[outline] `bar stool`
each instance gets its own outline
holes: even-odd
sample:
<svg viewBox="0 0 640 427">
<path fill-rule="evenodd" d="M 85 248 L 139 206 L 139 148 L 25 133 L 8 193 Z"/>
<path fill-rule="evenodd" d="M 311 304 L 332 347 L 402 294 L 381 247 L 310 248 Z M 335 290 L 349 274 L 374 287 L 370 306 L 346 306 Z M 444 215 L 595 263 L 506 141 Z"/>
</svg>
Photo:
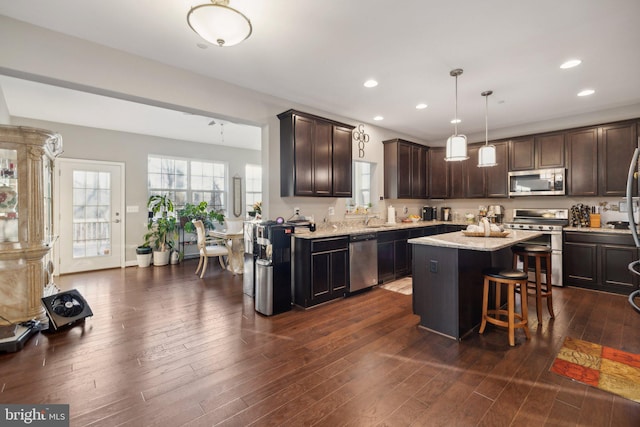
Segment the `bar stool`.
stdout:
<svg viewBox="0 0 640 427">
<path fill-rule="evenodd" d="M 524 329 L 527 341 L 531 338 L 528 326 L 528 311 L 526 294 L 521 293 L 521 313 L 515 313 L 515 296 L 516 286 L 527 287 L 527 273 L 517 270 L 512 270 L 497 268 L 488 268 L 483 270 L 484 285 L 483 291 L 482 321 L 479 331 L 480 335 L 484 332 L 487 322 L 491 323 L 495 325 L 508 328 L 509 345 L 514 347 L 515 343 L 514 333 L 516 328 L 520 328 Z M 489 310 L 488 308 L 489 290 L 491 283 L 495 283 L 495 309 Z M 501 286 L 507 284 L 507 310 L 501 309 Z M 500 319 L 500 316 L 507 316 L 507 321 Z"/>
<path fill-rule="evenodd" d="M 528 281 L 526 288 L 528 294 L 531 289 L 536 298 L 536 311 L 538 322 L 542 323 L 542 298 L 546 298 L 548 310 L 551 318 L 555 318 L 552 301 L 552 277 L 551 256 L 552 250 L 546 246 L 536 245 L 517 244 L 512 247 L 513 257 L 513 268 L 516 268 L 519 256 L 523 258 L 523 271 L 528 273 L 529 257 L 535 258 L 535 281 Z M 545 259 L 546 279 L 543 290 L 541 260 Z"/>
</svg>

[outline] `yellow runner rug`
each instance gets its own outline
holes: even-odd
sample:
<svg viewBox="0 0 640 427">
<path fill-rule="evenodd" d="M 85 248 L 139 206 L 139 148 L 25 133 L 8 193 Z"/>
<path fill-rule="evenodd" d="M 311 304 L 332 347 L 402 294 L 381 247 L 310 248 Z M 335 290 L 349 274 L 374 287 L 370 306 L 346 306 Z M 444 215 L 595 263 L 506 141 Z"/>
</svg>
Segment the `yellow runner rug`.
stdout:
<svg viewBox="0 0 640 427">
<path fill-rule="evenodd" d="M 640 403 L 640 355 L 629 353 L 586 341 L 567 337 L 550 370 L 555 373 L 585 384 L 607 391 Z"/>
</svg>

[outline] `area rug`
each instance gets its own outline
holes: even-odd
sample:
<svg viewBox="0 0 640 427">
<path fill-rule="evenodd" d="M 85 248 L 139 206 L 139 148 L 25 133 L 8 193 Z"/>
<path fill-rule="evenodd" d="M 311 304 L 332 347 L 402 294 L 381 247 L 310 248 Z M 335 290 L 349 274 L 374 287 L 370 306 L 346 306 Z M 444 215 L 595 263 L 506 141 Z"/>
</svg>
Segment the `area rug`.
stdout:
<svg viewBox="0 0 640 427">
<path fill-rule="evenodd" d="M 380 286 L 381 288 L 406 295 L 412 295 L 412 277 L 405 277 L 400 279 L 390 282 Z"/>
<path fill-rule="evenodd" d="M 557 374 L 594 387 L 601 389 L 640 403 L 640 355 L 626 352 L 609 347 L 573 338 L 567 337 L 550 370 Z"/>
</svg>

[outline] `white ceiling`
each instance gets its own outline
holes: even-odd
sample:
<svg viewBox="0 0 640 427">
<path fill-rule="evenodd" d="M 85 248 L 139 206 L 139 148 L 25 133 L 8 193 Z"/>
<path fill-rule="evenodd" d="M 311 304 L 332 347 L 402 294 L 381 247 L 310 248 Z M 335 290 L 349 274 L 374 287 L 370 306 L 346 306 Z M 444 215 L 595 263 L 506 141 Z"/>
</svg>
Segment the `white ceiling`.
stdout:
<svg viewBox="0 0 640 427">
<path fill-rule="evenodd" d="M 261 150 L 261 131 L 260 127 L 241 124 L 209 116 L 191 114 L 88 93 L 0 75 L 0 83 L 7 105 L 12 116 L 29 118 L 96 128 L 114 130 L 173 139 L 230 146 L 255 150 Z"/>
<path fill-rule="evenodd" d="M 373 123 L 373 116 L 384 115 L 384 120 L 374 124 L 427 141 L 444 141 L 454 128 L 449 122 L 454 116 L 454 78 L 448 74 L 454 68 L 465 69 L 458 81 L 458 115 L 462 120 L 458 131 L 468 134 L 482 134 L 485 126 L 485 106 L 481 91 L 494 90 L 489 100 L 489 126 L 491 131 L 640 105 L 640 24 L 640 0 L 541 0 L 528 2 L 508 0 L 463 0 L 455 1 L 415 0 L 392 1 L 370 0 L 231 0 L 231 5 L 250 17 L 254 34 L 242 44 L 230 48 L 198 47 L 203 41 L 189 29 L 185 19 L 189 8 L 207 0 L 113 0 L 98 2 L 82 0 L 0 0 L 0 11 L 3 15 L 259 91 L 364 123 Z M 39 102 L 17 102 L 24 92 L 38 97 L 50 89 L 1 78 L 11 115 L 30 117 L 47 113 L 28 111 Z M 104 106 L 86 115 L 86 120 L 108 119 L 122 125 L 133 113 L 120 117 Z M 569 58 L 579 58 L 584 62 L 576 68 L 561 71 L 560 64 Z M 208 123 L 205 117 L 186 117 L 181 113 L 175 115 L 189 125 Z M 362 82 L 373 77 L 381 83 L 374 89 L 365 89 Z M 577 98 L 576 94 L 584 88 L 595 89 L 595 95 Z M 430 105 L 424 110 L 414 109 L 420 101 Z M 159 122 L 152 119 L 150 128 L 159 129 Z M 160 122 L 167 124 L 170 119 L 164 115 Z M 61 117 L 66 108 L 56 107 Z M 57 104 L 62 95 L 55 93 Z"/>
</svg>

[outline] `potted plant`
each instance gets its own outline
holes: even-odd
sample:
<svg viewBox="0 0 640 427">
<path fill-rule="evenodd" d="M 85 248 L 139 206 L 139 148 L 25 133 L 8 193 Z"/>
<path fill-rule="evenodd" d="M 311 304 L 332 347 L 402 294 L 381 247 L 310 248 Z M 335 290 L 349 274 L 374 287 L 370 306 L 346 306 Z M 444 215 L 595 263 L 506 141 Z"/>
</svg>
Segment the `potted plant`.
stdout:
<svg viewBox="0 0 640 427">
<path fill-rule="evenodd" d="M 156 266 L 167 265 L 173 248 L 177 239 L 178 223 L 176 217 L 168 215 L 174 211 L 174 202 L 166 195 L 154 195 L 149 198 L 147 205 L 155 219 L 148 224 L 149 233 L 145 234 L 145 244 L 142 246 L 150 246 L 153 250 L 153 264 Z"/>
<path fill-rule="evenodd" d="M 179 211 L 180 223 L 186 232 L 191 233 L 195 233 L 195 228 L 192 222 L 194 220 L 201 220 L 203 223 L 206 229 L 215 229 L 214 221 L 222 225 L 224 222 L 224 216 L 221 212 L 214 210 L 209 210 L 207 202 L 203 201 L 198 204 L 187 203 L 184 208 Z"/>
<path fill-rule="evenodd" d="M 160 217 L 148 225 L 149 232 L 145 235 L 145 245 L 150 246 L 153 250 L 153 263 L 155 266 L 159 266 L 168 264 L 171 252 L 175 245 L 175 241 L 177 237 L 178 223 L 175 217 Z"/>
<path fill-rule="evenodd" d="M 174 204 L 172 200 L 166 195 L 153 195 L 149 197 L 147 204 L 148 209 L 153 213 L 154 218 L 159 214 L 163 217 L 167 217 L 170 212 L 174 212 Z"/>
<path fill-rule="evenodd" d="M 250 211 L 249 214 L 252 218 L 261 218 L 262 204 L 263 203 L 260 201 L 255 202 L 252 207 L 254 211 Z"/>
<path fill-rule="evenodd" d="M 136 252 L 138 267 L 147 267 L 150 265 L 152 257 L 152 248 L 145 244 L 137 247 Z"/>
</svg>

